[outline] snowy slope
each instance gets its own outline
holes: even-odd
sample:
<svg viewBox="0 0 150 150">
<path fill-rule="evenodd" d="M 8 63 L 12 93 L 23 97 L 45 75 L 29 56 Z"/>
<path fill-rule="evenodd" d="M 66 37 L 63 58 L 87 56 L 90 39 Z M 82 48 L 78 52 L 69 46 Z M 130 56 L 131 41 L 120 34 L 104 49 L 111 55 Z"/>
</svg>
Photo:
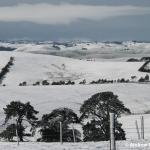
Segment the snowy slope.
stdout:
<svg viewBox="0 0 150 150">
<path fill-rule="evenodd" d="M 0 70 L 6 65 L 10 58 L 11 54 L 8 53 L 10 52 L 4 53 L 6 52 L 0 52 Z"/>
<path fill-rule="evenodd" d="M 2 108 L 12 100 L 32 101 L 30 102 L 35 105 L 36 109 L 40 110 L 42 114 L 51 110 L 58 107 L 62 107 L 67 106 L 65 107 L 70 107 L 77 112 L 79 111 L 79 108 L 83 101 L 90 97 L 92 95 L 98 92 L 107 91 L 112 91 L 116 94 L 119 95 L 120 100 L 123 101 L 126 106 L 130 108 L 133 113 L 143 113 L 148 110 L 150 110 L 150 101 L 149 96 L 150 98 L 149 90 L 150 92 L 150 86 L 147 84 L 109 84 L 105 85 L 90 85 L 60 86 L 39 86 L 35 87 L 31 86 L 23 87 L 16 87 L 12 86 L 8 87 L 1 87 L 0 90 L 0 100 L 1 102 L 0 109 L 2 112 Z"/>
<path fill-rule="evenodd" d="M 91 82 L 92 80 L 105 79 L 117 80 L 122 78 L 129 79 L 133 76 L 137 76 L 137 79 L 141 77 L 141 76 L 145 76 L 145 73 L 139 72 L 138 70 L 143 64 L 143 62 L 110 62 L 86 61 L 67 58 L 55 56 L 47 55 L 38 55 L 26 53 L 13 52 L 9 52 L 1 53 L 0 51 L 0 60 L 1 60 L 5 59 L 11 56 L 15 57 L 14 66 L 11 67 L 9 72 L 3 83 L 7 85 L 18 85 L 25 80 L 28 84 L 32 84 L 38 81 L 46 80 L 50 81 L 71 80 L 78 82 L 86 78 L 87 82 Z"/>
<path fill-rule="evenodd" d="M 137 76 L 137 81 L 142 75 L 142 77 L 146 75 L 146 73 L 139 72 L 138 70 L 145 62 L 127 62 L 119 61 L 115 62 L 110 59 L 110 61 L 87 61 L 61 57 L 48 55 L 25 53 L 26 50 L 21 52 L 0 52 L 0 69 L 5 65 L 11 56 L 15 57 L 14 66 L 11 67 L 9 72 L 2 83 L 8 85 L 5 87 L 0 86 L 0 124 L 2 124 L 4 118 L 3 109 L 9 102 L 13 100 L 15 101 L 19 100 L 25 102 L 30 101 L 35 108 L 40 111 L 39 117 L 45 113 L 49 113 L 53 109 L 60 107 L 68 107 L 72 109 L 79 114 L 79 109 L 84 100 L 88 99 L 92 95 L 98 92 L 107 91 L 112 91 L 119 96 L 119 98 L 125 105 L 131 109 L 132 113 L 138 114 L 143 113 L 150 110 L 150 101 L 149 97 L 150 85 L 148 84 L 138 84 L 134 83 L 122 84 L 115 84 L 93 85 L 84 85 L 62 86 L 39 86 L 35 87 L 31 85 L 37 81 L 48 80 L 49 82 L 56 81 L 65 80 L 69 80 L 69 79 L 78 83 L 84 79 L 86 79 L 88 83 L 99 78 L 115 80 L 123 78 L 129 79 L 133 76 Z M 120 119 L 127 134 L 127 138 L 132 139 L 137 137 L 135 130 L 135 122 L 136 118 L 139 121 L 140 116 L 134 115 L 130 116 L 122 116 Z M 26 81 L 29 86 L 23 87 L 15 86 L 24 81 Z M 150 115 L 144 115 L 146 119 L 145 125 L 148 127 L 150 122 L 149 117 Z M 107 56 L 111 55 L 110 51 L 106 52 L 103 51 L 104 55 L 106 54 Z M 150 134 L 148 131 L 146 134 L 146 138 L 150 138 Z M 40 51 L 43 47 L 40 45 L 38 50 Z M 36 44 L 33 49 L 36 53 Z M 91 54 L 95 55 L 91 49 Z M 30 45 L 27 49 L 31 48 Z M 4 143 L 4 148 L 6 148 L 5 145 Z M 129 47 L 133 46 L 130 42 L 131 46 Z M 121 58 L 119 56 L 118 60 Z M 41 148 L 41 144 L 39 147 Z"/>
</svg>

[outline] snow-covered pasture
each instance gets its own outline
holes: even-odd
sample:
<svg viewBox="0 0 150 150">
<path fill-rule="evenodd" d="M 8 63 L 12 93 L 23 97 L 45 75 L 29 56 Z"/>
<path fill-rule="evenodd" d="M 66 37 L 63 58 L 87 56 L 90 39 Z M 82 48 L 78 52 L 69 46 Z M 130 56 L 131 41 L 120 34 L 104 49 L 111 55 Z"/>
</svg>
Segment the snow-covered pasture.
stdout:
<svg viewBox="0 0 150 150">
<path fill-rule="evenodd" d="M 75 143 L 77 144 L 71 143 L 65 143 L 62 145 L 59 143 L 29 143 L 31 142 L 25 143 L 20 143 L 19 147 L 18 145 L 17 147 L 17 143 L 11 143 L 3 142 L 5 143 L 0 143 L 0 149 L 3 150 L 30 150 L 28 149 L 33 150 L 109 150 L 109 147 L 108 142 L 92 143 Z"/>
<path fill-rule="evenodd" d="M 17 147 L 17 143 L 14 143 L 0 142 L 0 149 L 3 150 L 110 150 L 109 143 L 110 142 L 89 142 L 81 143 L 83 142 L 77 143 L 63 143 L 62 145 L 59 143 L 46 143 L 30 142 L 20 143 L 19 147 L 18 145 Z M 142 141 L 132 140 L 130 141 L 118 141 L 116 142 L 116 146 L 117 150 L 149 150 L 150 148 L 150 141 Z"/>
<path fill-rule="evenodd" d="M 61 107 L 67 107 L 72 109 L 79 115 L 80 115 L 79 110 L 82 103 L 89 98 L 94 94 L 100 92 L 107 91 L 111 91 L 118 95 L 120 100 L 124 103 L 126 107 L 130 108 L 132 113 L 138 114 L 142 114 L 146 111 L 150 110 L 150 93 L 149 95 L 150 88 L 149 84 L 109 84 L 105 85 L 90 85 L 58 86 L 42 86 L 32 87 L 34 86 L 20 87 L 8 86 L 0 88 L 0 104 L 1 125 L 4 120 L 4 116 L 3 109 L 11 100 L 25 102 L 30 101 L 31 103 L 35 108 L 35 109 L 39 111 L 39 118 L 43 115 L 41 114 L 49 113 L 54 109 Z M 123 127 L 127 133 L 127 138 L 129 139 L 133 139 L 137 138 L 137 136 L 135 128 L 135 121 L 136 119 L 140 120 L 140 116 L 134 115 L 130 116 L 122 116 L 119 121 L 123 123 Z M 145 126 L 149 127 L 149 121 L 150 123 L 149 115 L 143 115 L 146 116 L 145 121 L 146 119 Z M 147 132 L 146 137 L 150 137 L 150 132 Z M 132 130 L 128 128 L 130 128 L 131 126 Z"/>
<path fill-rule="evenodd" d="M 150 114 L 144 114 L 142 115 L 137 115 L 123 116 L 120 118 L 119 119 L 119 123 L 120 121 L 123 125 L 123 129 L 125 130 L 126 134 L 127 141 L 128 140 L 133 140 L 138 139 L 138 136 L 136 128 L 135 121 L 137 120 L 138 125 L 139 129 L 140 132 L 141 130 L 141 116 L 145 117 L 144 118 L 144 131 L 145 129 L 144 135 L 146 140 L 150 139 L 150 125 L 149 127 L 150 121 Z"/>
<path fill-rule="evenodd" d="M 53 109 L 60 107 L 69 107 L 71 108 L 78 113 L 80 107 L 84 100 L 86 100 L 94 94 L 105 91 L 111 91 L 118 95 L 120 100 L 123 101 L 124 104 L 131 109 L 132 113 L 143 113 L 149 110 L 150 110 L 150 95 L 149 90 L 150 92 L 150 88 L 149 84 L 131 84 L 125 83 L 127 84 L 114 84 L 92 85 L 77 85 L 71 86 L 73 85 L 67 86 L 39 86 L 35 87 L 31 86 L 23 87 L 15 87 L 11 86 L 7 87 L 1 87 L 0 90 L 0 103 L 1 101 L 0 109 L 2 112 L 2 108 L 11 101 L 14 100 L 19 100 L 25 102 L 25 101 L 29 101 L 39 110 L 41 114 L 51 111 Z"/>
<path fill-rule="evenodd" d="M 54 86 L 32 86 L 32 84 L 38 81 L 47 80 L 50 82 L 54 81 L 67 80 L 71 80 L 77 83 L 85 79 L 89 82 L 93 80 L 102 79 L 116 80 L 121 78 L 130 79 L 132 75 L 137 77 L 137 79 L 146 75 L 146 73 L 139 72 L 138 69 L 142 66 L 144 62 L 125 62 L 119 61 L 115 62 L 109 61 L 86 61 L 67 58 L 55 56 L 48 55 L 34 54 L 19 52 L 0 52 L 0 69 L 6 65 L 9 60 L 11 56 L 15 57 L 14 65 L 10 68 L 10 72 L 6 76 L 6 77 L 2 83 L 7 85 L 4 87 L 0 86 L 0 124 L 2 124 L 4 120 L 4 115 L 3 108 L 12 101 L 20 101 L 25 102 L 30 101 L 33 106 L 40 112 L 38 116 L 39 118 L 46 113 L 50 113 L 54 109 L 61 107 L 67 107 L 73 109 L 80 116 L 79 110 L 82 103 L 94 94 L 100 92 L 107 91 L 111 91 L 118 95 L 120 100 L 124 103 L 126 107 L 130 108 L 132 113 L 137 115 L 126 116 L 122 116 L 119 120 L 123 125 L 123 127 L 126 132 L 128 140 L 133 140 L 137 139 L 137 135 L 135 127 L 135 120 L 137 120 L 140 128 L 140 124 L 139 120 L 141 115 L 138 114 L 143 114 L 145 119 L 145 137 L 147 140 L 150 136 L 150 130 L 149 126 L 150 120 L 150 114 L 144 114 L 145 112 L 150 110 L 150 84 L 126 83 L 120 83 L 97 85 L 86 85 Z M 99 149 L 102 150 L 109 149 L 109 142 L 87 143 L 76 143 L 78 144 L 69 143 L 62 145 L 59 143 L 22 143 L 18 148 L 15 143 L 7 143 L 3 142 L 5 143 L 0 143 L 0 150 L 10 150 L 14 149 L 23 150 L 33 149 L 42 150 L 51 150 L 55 149 L 64 150 L 80 150 L 84 149 L 93 150 Z M 128 146 L 129 141 L 122 142 L 118 142 L 117 146 L 121 146 L 117 149 L 120 150 L 124 145 L 124 149 L 131 150 Z M 23 87 L 16 86 L 25 80 L 29 86 Z"/>
<path fill-rule="evenodd" d="M 140 77 L 144 77 L 146 73 L 139 72 L 138 70 L 143 64 L 143 62 L 114 62 L 108 61 L 110 62 L 88 61 L 78 60 L 67 58 L 55 56 L 45 55 L 38 55 L 25 53 L 13 52 L 5 52 L 1 53 L 0 51 L 0 60 L 4 60 L 9 57 L 11 56 L 15 57 L 14 66 L 10 67 L 10 71 L 7 75 L 7 76 L 3 82 L 3 84 L 10 85 L 20 85 L 18 84 L 25 81 L 30 85 L 38 81 L 47 80 L 51 82 L 54 81 L 66 80 L 70 80 L 74 81 L 78 83 L 84 79 L 86 79 L 88 83 L 94 80 L 103 79 L 115 80 L 123 78 L 127 79 L 131 79 L 131 76 L 136 76 L 138 80 Z"/>
<path fill-rule="evenodd" d="M 99 142 L 93 143 L 95 142 L 79 143 L 63 143 L 63 145 L 62 145 L 59 143 L 32 143 L 34 142 L 20 143 L 19 147 L 18 145 L 17 147 L 17 143 L 13 143 L 1 142 L 0 145 L 0 149 L 3 150 L 30 150 L 28 149 L 33 150 L 109 150 L 109 142 Z M 119 142 L 120 147 L 125 147 L 125 144 L 123 142 Z"/>
<path fill-rule="evenodd" d="M 7 52 L 0 52 L 0 70 L 7 64 L 10 58 L 10 56 L 9 52 L 5 53 Z"/>
</svg>

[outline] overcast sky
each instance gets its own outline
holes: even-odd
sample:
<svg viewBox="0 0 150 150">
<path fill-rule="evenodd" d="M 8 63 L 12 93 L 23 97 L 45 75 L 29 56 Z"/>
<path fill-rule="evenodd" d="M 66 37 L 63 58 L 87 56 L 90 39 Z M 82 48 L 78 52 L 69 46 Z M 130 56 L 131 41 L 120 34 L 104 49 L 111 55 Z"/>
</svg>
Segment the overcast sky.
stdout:
<svg viewBox="0 0 150 150">
<path fill-rule="evenodd" d="M 129 40 L 150 41 L 150 0 L 0 0 L 0 39 L 3 40 L 27 39 L 32 40 L 69 40 L 78 39 L 96 41 L 113 41 L 120 40 L 118 41 Z"/>
</svg>

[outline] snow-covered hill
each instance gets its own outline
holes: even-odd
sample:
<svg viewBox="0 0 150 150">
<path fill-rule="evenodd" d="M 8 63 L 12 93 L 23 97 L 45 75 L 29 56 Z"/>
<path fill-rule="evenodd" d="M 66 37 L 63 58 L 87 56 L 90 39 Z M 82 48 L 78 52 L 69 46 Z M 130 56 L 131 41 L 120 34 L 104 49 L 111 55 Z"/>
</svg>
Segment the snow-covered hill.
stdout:
<svg viewBox="0 0 150 150">
<path fill-rule="evenodd" d="M 0 70 L 6 65 L 10 58 L 11 54 L 7 54 L 10 52 L 0 52 Z"/>
<path fill-rule="evenodd" d="M 147 57 L 149 53 L 149 43 L 143 52 L 139 47 L 143 48 L 143 44 L 139 44 L 137 50 L 130 51 L 126 50 L 122 52 L 122 50 L 117 44 L 105 44 L 103 48 L 99 49 L 100 42 L 97 48 L 95 45 L 84 43 L 87 47 L 82 43 L 78 44 L 67 50 L 65 46 L 63 45 L 60 50 L 55 50 L 52 52 L 60 51 L 64 55 L 66 50 L 67 53 L 73 52 L 82 57 L 81 52 L 85 51 L 86 57 L 90 56 L 94 59 L 98 51 L 100 58 L 104 58 L 99 61 L 95 61 L 90 59 L 90 61 L 49 55 L 37 54 L 38 53 L 43 53 L 43 49 L 45 54 L 49 51 L 49 45 L 52 43 L 40 44 L 25 44 L 16 44 L 16 51 L 6 52 L 0 52 L 0 70 L 6 65 L 10 57 L 15 57 L 14 65 L 10 68 L 2 83 L 7 85 L 5 87 L 1 86 L 0 89 L 0 117 L 1 115 L 0 123 L 2 124 L 4 117 L 3 109 L 11 100 L 25 102 L 30 101 L 35 108 L 40 111 L 39 117 L 45 113 L 49 113 L 53 109 L 60 107 L 68 107 L 72 109 L 79 114 L 79 109 L 84 100 L 88 99 L 89 97 L 98 92 L 107 91 L 111 91 L 118 95 L 120 100 L 128 107 L 131 109 L 132 113 L 139 114 L 144 114 L 145 112 L 150 110 L 150 101 L 149 96 L 150 86 L 149 84 L 131 83 L 120 83 L 96 85 L 79 85 L 78 83 L 84 79 L 86 79 L 88 83 L 94 80 L 102 79 L 115 80 L 123 78 L 127 79 L 131 79 L 131 76 L 135 76 L 137 81 L 140 77 L 144 77 L 147 73 L 139 72 L 139 68 L 145 63 L 143 62 L 128 62 L 122 61 L 122 56 L 125 57 L 128 55 L 132 56 L 132 54 L 136 56 L 146 55 Z M 136 136 L 134 125 L 136 120 L 141 116 L 133 115 L 131 116 L 122 116 L 119 120 L 123 123 L 123 127 L 127 133 L 127 138 L 131 139 Z M 32 84 L 38 81 L 42 81 L 47 80 L 50 82 L 54 81 L 67 80 L 71 80 L 76 82 L 76 85 L 56 86 L 32 86 Z M 128 45 L 134 49 L 136 46 L 131 43 L 122 43 L 126 48 Z M 18 86 L 18 84 L 26 81 L 28 86 L 22 87 Z M 147 119 L 145 125 L 148 126 L 150 121 L 149 120 L 149 115 L 144 115 Z M 78 51 L 72 48 L 78 46 L 81 48 L 86 48 Z M 14 44 L 10 43 L 6 46 L 14 46 Z M 134 129 L 131 133 L 129 125 Z M 146 137 L 150 137 L 150 135 L 147 131 Z M 104 61 L 105 56 L 112 59 L 105 59 Z M 111 57 L 117 58 L 117 62 Z M 88 46 L 92 46 L 91 50 Z M 117 49 L 116 45 L 119 47 Z"/>
<path fill-rule="evenodd" d="M 115 61 L 119 59 L 120 60 L 126 61 L 127 59 L 132 57 L 139 58 L 149 55 L 150 55 L 150 43 L 138 42 L 134 42 L 130 41 L 126 42 L 78 42 L 80 41 L 72 42 L 64 42 L 60 43 L 52 42 L 27 42 L 23 41 L 25 42 L 0 42 L 0 46 L 5 47 L 15 48 L 15 51 L 20 52 L 24 52 L 40 54 L 48 54 L 60 56 L 82 59 L 97 59 L 95 60 L 104 59 L 112 59 Z"/>
<path fill-rule="evenodd" d="M 94 94 L 98 92 L 107 91 L 112 91 L 119 96 L 119 99 L 124 102 L 125 105 L 131 109 L 132 113 L 143 113 L 146 111 L 150 110 L 150 105 L 149 94 L 150 88 L 149 84 L 136 84 L 132 83 L 134 84 L 115 84 L 93 85 L 77 85 L 71 86 L 73 85 L 67 86 L 39 86 L 35 87 L 31 86 L 21 87 L 8 86 L 0 88 L 0 100 L 1 102 L 0 109 L 2 112 L 2 108 L 12 100 L 32 101 L 30 102 L 34 105 L 35 105 L 36 109 L 40 110 L 41 114 L 45 113 L 52 110 L 53 109 L 59 107 L 64 107 L 64 106 L 72 108 L 74 110 L 79 113 L 79 108 L 80 106 L 83 102 L 85 100 Z"/>
<path fill-rule="evenodd" d="M 67 58 L 55 56 L 47 55 L 37 55 L 28 53 L 10 52 L 0 52 L 0 60 L 6 60 L 10 57 L 13 56 L 15 59 L 14 64 L 15 65 L 10 68 L 10 72 L 6 75 L 6 77 L 3 82 L 3 84 L 10 85 L 19 85 L 19 83 L 21 83 L 25 81 L 30 85 L 38 81 L 47 80 L 51 82 L 54 81 L 67 80 L 71 80 L 77 82 L 81 81 L 86 78 L 87 82 L 91 82 L 92 80 L 105 79 L 115 80 L 123 78 L 127 79 L 131 79 L 131 76 L 136 76 L 138 80 L 141 77 L 145 76 L 146 73 L 139 72 L 138 70 L 143 64 L 143 62 L 112 62 L 86 61 Z"/>
</svg>

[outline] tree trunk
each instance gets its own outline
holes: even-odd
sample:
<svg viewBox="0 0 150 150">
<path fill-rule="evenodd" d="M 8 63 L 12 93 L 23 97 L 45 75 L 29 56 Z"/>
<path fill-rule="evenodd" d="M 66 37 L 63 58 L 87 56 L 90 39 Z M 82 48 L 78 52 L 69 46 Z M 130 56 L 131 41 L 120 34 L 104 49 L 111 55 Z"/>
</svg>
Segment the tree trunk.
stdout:
<svg viewBox="0 0 150 150">
<path fill-rule="evenodd" d="M 17 123 L 17 130 L 20 143 L 21 142 L 23 142 L 23 131 L 22 120 L 18 120 Z"/>
</svg>

